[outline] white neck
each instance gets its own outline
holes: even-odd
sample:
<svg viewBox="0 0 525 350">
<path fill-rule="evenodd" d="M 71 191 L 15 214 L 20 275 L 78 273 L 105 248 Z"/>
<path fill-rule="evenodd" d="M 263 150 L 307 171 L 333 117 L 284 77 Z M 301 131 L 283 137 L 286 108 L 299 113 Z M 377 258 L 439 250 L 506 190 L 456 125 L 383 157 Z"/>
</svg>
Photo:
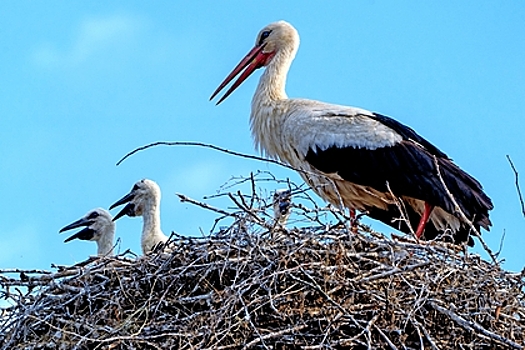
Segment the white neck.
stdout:
<svg viewBox="0 0 525 350">
<path fill-rule="evenodd" d="M 97 242 L 97 252 L 98 256 L 113 256 L 114 241 L 114 237 L 115 229 L 114 225 L 108 225 L 108 226 L 105 233 L 104 231 Z"/>
<path fill-rule="evenodd" d="M 143 228 L 141 240 L 142 249 L 144 254 L 149 253 L 153 248 L 153 247 L 159 243 L 164 242 L 168 239 L 163 233 L 160 226 L 160 202 L 157 198 L 157 200 L 150 202 L 146 203 L 142 214 L 143 218 Z"/>
<path fill-rule="evenodd" d="M 266 68 L 260 79 L 257 89 L 252 100 L 252 106 L 250 118 L 251 129 L 256 147 L 260 152 L 272 158 L 277 158 L 278 152 L 276 148 L 280 141 L 280 133 L 282 124 L 287 116 L 288 106 L 288 98 L 286 94 L 285 89 L 287 74 L 294 56 L 295 56 L 295 50 L 283 50 L 278 52 Z"/>
<path fill-rule="evenodd" d="M 259 81 L 259 83 L 252 101 L 252 105 L 255 103 L 270 103 L 274 101 L 284 100 L 288 98 L 285 91 L 287 75 L 295 54 L 294 50 L 285 50 L 283 49 L 277 53 L 266 67 Z"/>
</svg>

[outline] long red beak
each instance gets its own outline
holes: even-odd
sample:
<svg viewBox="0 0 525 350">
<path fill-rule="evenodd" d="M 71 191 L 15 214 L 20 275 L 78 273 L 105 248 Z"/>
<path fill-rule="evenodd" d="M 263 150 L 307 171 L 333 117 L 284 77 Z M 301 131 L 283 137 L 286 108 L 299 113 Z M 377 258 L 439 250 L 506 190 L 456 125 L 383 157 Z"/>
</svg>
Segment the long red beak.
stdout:
<svg viewBox="0 0 525 350">
<path fill-rule="evenodd" d="M 220 85 L 213 93 L 210 98 L 210 101 L 231 81 L 244 69 L 244 71 L 221 98 L 220 98 L 216 104 L 217 105 L 227 98 L 237 87 L 241 85 L 243 81 L 251 75 L 255 70 L 264 66 L 270 54 L 262 51 L 265 45 L 261 45 L 253 48 L 239 63 L 232 71 L 224 80 Z"/>
</svg>

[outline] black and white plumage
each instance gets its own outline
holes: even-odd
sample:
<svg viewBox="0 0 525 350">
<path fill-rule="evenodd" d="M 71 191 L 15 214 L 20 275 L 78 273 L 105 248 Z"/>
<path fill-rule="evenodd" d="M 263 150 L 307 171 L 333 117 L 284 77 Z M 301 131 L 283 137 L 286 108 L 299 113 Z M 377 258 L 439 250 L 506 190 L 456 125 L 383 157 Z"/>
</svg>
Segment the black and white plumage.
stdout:
<svg viewBox="0 0 525 350">
<path fill-rule="evenodd" d="M 150 179 L 143 179 L 135 183 L 131 191 L 122 198 L 110 206 L 110 210 L 118 206 L 125 204 L 127 205 L 112 219 L 115 221 L 125 215 L 132 217 L 138 216 L 142 216 L 143 220 L 143 226 L 141 238 L 141 246 L 143 254 L 147 254 L 154 250 L 156 246 L 167 241 L 168 237 L 162 232 L 160 222 L 160 205 L 161 193 L 159 185 Z"/>
<path fill-rule="evenodd" d="M 480 183 L 453 163 L 446 155 L 411 129 L 389 117 L 358 108 L 331 104 L 305 99 L 288 99 L 285 90 L 286 77 L 299 45 L 299 37 L 295 28 L 285 21 L 270 24 L 262 29 L 257 37 L 255 46 L 213 93 L 212 98 L 240 73 L 241 75 L 217 103 L 221 102 L 228 96 L 256 69 L 265 67 L 253 99 L 250 118 L 252 133 L 257 147 L 267 156 L 285 162 L 302 171 L 301 176 L 322 198 L 337 206 L 343 205 L 353 210 L 358 210 L 404 232 L 411 232 L 406 222 L 399 221 L 401 214 L 396 201 L 401 199 L 406 209 L 408 219 L 418 238 L 425 232 L 425 239 L 431 239 L 446 231 L 453 235 L 455 243 L 468 240 L 471 227 L 456 209 L 447 189 L 454 198 L 460 209 L 476 228 L 482 227 L 488 230 L 490 226 L 489 212 L 493 207 L 491 200 L 484 192 Z M 438 170 L 446 186 L 442 185 Z"/>
<path fill-rule="evenodd" d="M 279 189 L 274 192 L 272 205 L 274 213 L 274 218 L 277 223 L 284 226 L 289 218 L 291 210 L 291 191 L 288 189 Z"/>
<path fill-rule="evenodd" d="M 80 219 L 60 229 L 60 233 L 79 227 L 86 227 L 68 238 L 63 242 L 68 242 L 75 239 L 94 241 L 97 243 L 97 254 L 100 256 L 113 255 L 115 227 L 111 214 L 104 209 L 100 208 L 97 208 L 90 211 Z"/>
</svg>

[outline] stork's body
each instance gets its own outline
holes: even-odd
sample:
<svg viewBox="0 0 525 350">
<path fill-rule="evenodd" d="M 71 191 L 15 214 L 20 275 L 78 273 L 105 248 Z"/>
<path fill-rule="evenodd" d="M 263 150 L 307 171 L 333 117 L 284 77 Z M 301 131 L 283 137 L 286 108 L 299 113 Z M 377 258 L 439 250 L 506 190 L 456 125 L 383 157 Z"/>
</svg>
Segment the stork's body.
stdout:
<svg viewBox="0 0 525 350">
<path fill-rule="evenodd" d="M 68 242 L 74 239 L 93 241 L 97 242 L 97 254 L 100 256 L 113 255 L 115 224 L 112 220 L 111 214 L 102 208 L 97 208 L 90 211 L 80 219 L 66 226 L 59 231 L 61 233 L 79 227 L 86 227 L 68 238 L 63 242 Z"/>
<path fill-rule="evenodd" d="M 129 193 L 111 206 L 110 209 L 126 203 L 128 204 L 114 217 L 114 221 L 125 215 L 133 217 L 136 216 L 142 216 L 143 220 L 143 226 L 141 238 L 141 247 L 144 255 L 150 253 L 158 244 L 165 243 L 169 238 L 162 232 L 160 222 L 160 204 L 161 194 L 159 186 L 153 181 L 148 179 L 144 179 L 137 182 Z"/>
<path fill-rule="evenodd" d="M 258 35 L 256 45 L 216 90 L 212 98 L 245 68 L 247 68 L 219 101 L 223 100 L 234 90 L 257 68 L 265 67 L 252 101 L 250 120 L 252 133 L 257 148 L 269 157 L 283 161 L 302 171 L 301 176 L 322 198 L 335 205 L 359 210 L 404 232 L 411 232 L 406 223 L 397 219 L 401 216 L 396 200 L 401 198 L 406 208 L 408 220 L 419 238 L 426 227 L 425 238 L 430 239 L 449 228 L 456 241 L 466 241 L 471 227 L 455 209 L 453 201 L 447 193 L 448 189 L 465 215 L 477 227 L 489 228 L 490 224 L 488 213 L 493 207 L 490 199 L 483 191 L 479 182 L 455 165 L 446 155 L 410 128 L 390 118 L 362 109 L 303 99 L 288 99 L 285 90 L 286 76 L 299 44 L 299 37 L 296 30 L 288 23 L 281 21 L 266 26 Z M 438 175 L 438 170 L 447 187 L 442 182 Z"/>
</svg>

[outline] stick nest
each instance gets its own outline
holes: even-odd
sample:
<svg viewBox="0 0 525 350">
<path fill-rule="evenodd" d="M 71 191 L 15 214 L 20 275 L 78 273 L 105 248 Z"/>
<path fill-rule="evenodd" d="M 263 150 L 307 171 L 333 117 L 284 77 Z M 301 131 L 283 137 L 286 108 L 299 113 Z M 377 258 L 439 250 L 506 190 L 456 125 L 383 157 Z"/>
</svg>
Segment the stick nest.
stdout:
<svg viewBox="0 0 525 350">
<path fill-rule="evenodd" d="M 417 242 L 409 237 L 389 238 L 362 225 L 353 230 L 343 224 L 320 224 L 319 207 L 309 210 L 297 203 L 294 209 L 295 223 L 286 228 L 275 224 L 267 211 L 269 204 L 254 192 L 249 196 L 228 194 L 237 207 L 232 211 L 214 209 L 207 204 L 199 204 L 232 219 L 231 223 L 206 237 L 190 238 L 173 234 L 169 243 L 169 252 L 159 250 L 147 256 L 135 258 L 128 252 L 115 257 L 92 258 L 70 267 L 60 267 L 55 271 L 32 271 L 4 270 L 0 276 L 0 296 L 13 304 L 0 316 L 0 349 L 377 349 L 523 349 L 525 342 L 525 273 L 511 273 L 474 255 L 465 254 L 455 246 L 439 242 Z M 327 208 L 328 214 L 338 218 L 342 213 Z"/>
</svg>

